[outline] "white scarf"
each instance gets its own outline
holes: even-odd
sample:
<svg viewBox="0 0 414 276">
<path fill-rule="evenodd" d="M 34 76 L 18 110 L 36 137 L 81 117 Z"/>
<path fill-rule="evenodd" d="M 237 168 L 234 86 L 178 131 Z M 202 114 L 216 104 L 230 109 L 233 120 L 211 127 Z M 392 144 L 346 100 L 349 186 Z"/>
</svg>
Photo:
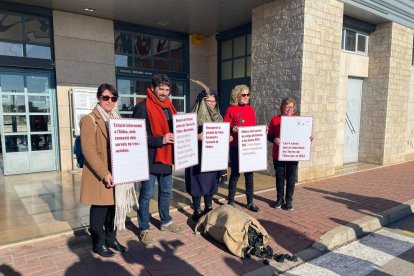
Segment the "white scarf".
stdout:
<svg viewBox="0 0 414 276">
<path fill-rule="evenodd" d="M 114 222 L 114 226 L 119 230 L 125 229 L 125 222 L 127 214 L 133 210 L 134 205 L 138 207 L 138 203 L 134 185 L 133 181 L 132 183 L 121 184 L 114 187 L 115 191 L 115 204 L 116 208 Z M 99 112 L 104 120 L 106 124 L 110 118 L 121 118 L 118 112 L 112 109 L 111 115 L 106 112 L 98 103 L 96 107 Z"/>
</svg>

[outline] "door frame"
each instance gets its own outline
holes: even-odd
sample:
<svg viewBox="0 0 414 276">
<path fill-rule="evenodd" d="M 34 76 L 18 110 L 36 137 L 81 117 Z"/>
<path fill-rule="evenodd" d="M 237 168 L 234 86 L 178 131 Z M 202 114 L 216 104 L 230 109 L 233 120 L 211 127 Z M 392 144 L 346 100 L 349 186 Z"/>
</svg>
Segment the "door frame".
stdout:
<svg viewBox="0 0 414 276">
<path fill-rule="evenodd" d="M 0 75 L 18 75 L 23 76 L 25 101 L 25 106 L 28 107 L 28 99 L 27 82 L 26 76 L 38 76 L 47 77 L 49 82 L 49 93 L 46 95 L 50 96 L 50 119 L 51 129 L 50 133 L 52 136 L 52 148 L 54 159 L 54 168 L 45 170 L 43 169 L 34 169 L 30 166 L 31 160 L 29 162 L 29 170 L 24 170 L 14 173 L 6 173 L 7 170 L 4 168 L 6 165 L 5 159 L 7 154 L 5 144 L 5 138 L 3 117 L 4 115 L 2 102 L 3 100 L 0 86 L 0 130 L 2 149 L 4 175 L 27 173 L 46 171 L 59 170 L 60 168 L 59 148 L 58 121 L 57 98 L 54 72 L 50 70 L 17 69 L 15 69 L 0 67 Z M 27 135 L 28 151 L 27 157 L 31 159 L 32 152 L 31 147 L 29 144 L 31 140 L 30 120 L 27 120 L 29 112 L 28 108 L 24 113 L 26 114 L 26 122 L 27 130 L 24 135 Z M 35 156 L 36 152 L 34 152 Z"/>
<path fill-rule="evenodd" d="M 343 160 L 343 164 L 358 162 L 359 158 L 359 145 L 360 133 L 361 111 L 362 102 L 363 84 L 364 79 L 360 78 L 353 78 L 349 77 L 347 80 L 347 88 L 345 104 L 344 121 L 345 122 L 344 127 L 344 137 Z M 354 103 L 353 107 L 357 108 L 357 113 L 359 116 L 357 121 L 352 122 L 350 117 L 348 115 L 348 103 L 350 95 L 350 82 L 354 81 L 358 81 L 359 86 L 358 87 L 359 91 L 357 92 L 354 91 L 353 93 L 358 93 L 359 100 L 359 104 L 357 107 Z M 347 136 L 353 135 L 355 134 L 357 135 L 356 140 L 356 148 L 351 149 L 346 147 Z M 347 154 L 347 150 L 353 150 L 353 152 Z"/>
</svg>

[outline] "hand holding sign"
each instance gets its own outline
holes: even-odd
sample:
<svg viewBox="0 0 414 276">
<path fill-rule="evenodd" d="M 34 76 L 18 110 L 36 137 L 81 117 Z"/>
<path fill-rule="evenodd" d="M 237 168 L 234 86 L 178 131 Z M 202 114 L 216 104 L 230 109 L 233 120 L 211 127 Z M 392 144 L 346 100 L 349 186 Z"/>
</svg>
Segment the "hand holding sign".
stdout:
<svg viewBox="0 0 414 276">
<path fill-rule="evenodd" d="M 149 173 L 147 139 L 145 119 L 110 119 L 108 122 L 109 127 L 110 145 L 112 170 L 112 174 L 104 178 L 108 186 L 145 180 L 149 179 Z"/>
<path fill-rule="evenodd" d="M 312 125 L 313 119 L 312 117 L 296 116 L 281 116 L 281 123 L 279 145 L 279 161 L 297 161 L 310 160 L 310 155 L 311 143 L 313 138 L 312 133 Z"/>
</svg>

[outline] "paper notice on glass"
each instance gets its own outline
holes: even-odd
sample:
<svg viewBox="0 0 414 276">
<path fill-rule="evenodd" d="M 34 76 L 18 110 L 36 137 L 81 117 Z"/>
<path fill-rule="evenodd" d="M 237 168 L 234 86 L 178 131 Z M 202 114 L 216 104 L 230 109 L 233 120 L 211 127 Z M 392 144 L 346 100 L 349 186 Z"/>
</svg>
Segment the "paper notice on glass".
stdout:
<svg viewBox="0 0 414 276">
<path fill-rule="evenodd" d="M 144 119 L 123 119 L 111 119 L 108 121 L 110 142 L 110 146 L 113 181 L 115 185 L 139 181 L 148 180 L 149 178 L 149 172 L 148 151 L 147 142 L 146 123 Z"/>
<path fill-rule="evenodd" d="M 201 172 L 216 171 L 223 170 L 227 170 L 228 166 L 229 146 L 230 124 L 225 122 L 216 122 L 214 123 L 204 123 L 203 126 L 202 154 L 201 163 Z"/>
<path fill-rule="evenodd" d="M 177 170 L 193 166 L 198 164 L 198 151 L 197 128 L 198 128 L 197 121 L 197 113 L 189 113 L 187 114 L 174 114 L 173 117 L 174 141 L 174 160 L 175 170 Z"/>
<path fill-rule="evenodd" d="M 96 94 L 97 88 L 87 87 L 72 87 L 71 91 L 72 99 L 71 105 L 72 109 L 73 119 L 72 127 L 75 136 L 79 136 L 80 132 L 79 123 L 82 116 L 90 113 L 96 105 L 98 100 L 97 101 Z"/>
<path fill-rule="evenodd" d="M 299 116 L 282 116 L 281 119 L 280 133 L 279 158 L 280 161 L 303 161 L 310 160 L 311 148 L 311 141 L 312 131 L 313 117 Z"/>
<path fill-rule="evenodd" d="M 239 127 L 238 133 L 239 161 L 239 172 L 250 172 L 263 170 L 267 170 L 267 141 L 266 126 L 253 126 L 249 127 Z"/>
</svg>

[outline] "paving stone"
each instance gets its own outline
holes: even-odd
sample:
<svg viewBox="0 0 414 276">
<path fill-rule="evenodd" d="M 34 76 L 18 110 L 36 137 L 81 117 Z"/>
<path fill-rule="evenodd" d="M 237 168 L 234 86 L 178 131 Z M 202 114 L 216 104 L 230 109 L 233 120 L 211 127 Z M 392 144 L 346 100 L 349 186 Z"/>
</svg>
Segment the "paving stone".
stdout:
<svg viewBox="0 0 414 276">
<path fill-rule="evenodd" d="M 257 213 L 248 213 L 258 219 L 267 230 L 271 240 L 270 244 L 276 253 L 297 253 L 301 258 L 306 259 L 320 251 L 332 248 L 366 233 L 394 220 L 413 212 L 414 207 L 414 188 L 412 184 L 414 177 L 414 161 L 338 177 L 303 183 L 297 186 L 294 198 L 295 210 L 290 212 L 271 208 L 268 203 L 276 198 L 274 190 L 257 193 L 255 202 L 262 210 Z M 12 269 L 24 275 L 44 272 L 53 275 L 62 275 L 69 272 L 73 275 L 98 275 L 103 267 L 118 275 L 149 275 L 154 272 L 167 273 L 169 269 L 161 263 L 172 264 L 186 275 L 234 275 L 262 269 L 272 270 L 268 266 L 264 266 L 259 258 L 244 260 L 230 254 L 225 246 L 204 235 L 194 235 L 191 228 L 193 224 L 188 224 L 190 213 L 183 211 L 170 212 L 175 222 L 179 223 L 185 230 L 185 234 L 176 234 L 159 231 L 155 226 L 151 228 L 157 242 L 152 250 L 143 247 L 132 230 L 119 231 L 122 243 L 128 246 L 129 251 L 122 254 L 117 253 L 117 257 L 107 259 L 99 257 L 91 251 L 90 238 L 85 231 L 62 237 L 30 241 L 25 244 L 2 247 L 0 258 L 4 258 Z M 245 197 L 240 195 L 236 200 L 242 204 L 235 207 L 245 212 Z M 136 228 L 136 219 L 132 219 L 128 228 L 132 229 Z M 365 179 L 362 187 L 360 179 Z M 391 181 L 397 179 L 401 177 L 401 181 Z M 51 266 L 45 268 L 45 262 Z M 282 267 L 288 267 L 287 261 Z"/>
</svg>

